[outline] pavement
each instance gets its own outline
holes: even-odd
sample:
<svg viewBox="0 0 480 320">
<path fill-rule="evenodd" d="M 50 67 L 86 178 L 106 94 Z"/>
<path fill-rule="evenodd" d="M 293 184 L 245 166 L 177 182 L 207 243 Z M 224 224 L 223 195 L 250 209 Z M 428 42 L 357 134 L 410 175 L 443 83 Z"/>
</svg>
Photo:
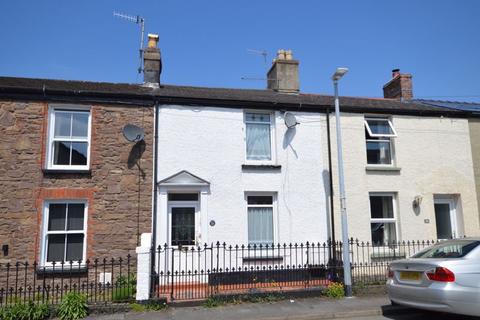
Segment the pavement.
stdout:
<svg viewBox="0 0 480 320">
<path fill-rule="evenodd" d="M 212 320 L 220 319 L 231 320 L 309 320 L 332 319 L 347 319 L 368 320 L 387 319 L 400 320 L 431 319 L 446 320 L 475 319 L 470 317 L 449 315 L 423 311 L 397 306 L 391 306 L 386 296 L 367 296 L 341 299 L 315 298 L 309 298 L 285 300 L 269 303 L 246 303 L 225 305 L 212 308 L 207 308 L 202 306 L 190 307 L 170 307 L 165 310 L 152 312 L 135 312 L 119 313 L 108 315 L 92 315 L 86 319 L 109 320 L 135 320 L 139 319 L 146 320 Z"/>
</svg>

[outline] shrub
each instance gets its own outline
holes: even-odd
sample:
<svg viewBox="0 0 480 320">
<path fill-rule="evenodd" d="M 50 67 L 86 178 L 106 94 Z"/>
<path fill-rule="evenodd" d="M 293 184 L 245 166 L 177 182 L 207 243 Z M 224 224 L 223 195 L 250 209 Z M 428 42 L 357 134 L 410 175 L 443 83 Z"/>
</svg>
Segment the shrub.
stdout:
<svg viewBox="0 0 480 320">
<path fill-rule="evenodd" d="M 66 294 L 60 304 L 58 308 L 57 313 L 58 317 L 62 320 L 74 320 L 81 319 L 87 316 L 88 313 L 87 298 L 85 295 L 80 294 L 76 292 L 71 292 Z"/>
<path fill-rule="evenodd" d="M 341 298 L 345 296 L 344 288 L 343 284 L 335 282 L 333 282 L 328 285 L 326 290 L 325 291 L 325 296 L 332 298 Z"/>
<path fill-rule="evenodd" d="M 47 304 L 36 304 L 32 301 L 28 301 L 27 303 L 18 303 L 0 308 L 0 320 L 42 320 L 48 317 L 50 312 Z"/>
<path fill-rule="evenodd" d="M 133 298 L 136 292 L 136 277 L 133 273 L 128 279 L 126 276 L 119 276 L 116 281 L 113 289 L 113 293 L 112 297 L 113 301 L 118 302 L 122 302 L 130 300 Z"/>
</svg>

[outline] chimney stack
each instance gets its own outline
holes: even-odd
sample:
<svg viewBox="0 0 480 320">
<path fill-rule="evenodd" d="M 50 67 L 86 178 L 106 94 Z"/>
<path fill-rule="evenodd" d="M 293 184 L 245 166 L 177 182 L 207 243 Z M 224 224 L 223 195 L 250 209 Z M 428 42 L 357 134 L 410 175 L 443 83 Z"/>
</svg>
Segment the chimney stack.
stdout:
<svg viewBox="0 0 480 320">
<path fill-rule="evenodd" d="M 278 92 L 289 93 L 299 93 L 299 78 L 298 71 L 299 61 L 293 59 L 292 50 L 282 50 L 277 51 L 277 57 L 273 60 L 273 64 L 267 74 L 267 88 Z"/>
<path fill-rule="evenodd" d="M 156 86 L 160 85 L 160 75 L 162 70 L 162 66 L 161 55 L 158 45 L 159 36 L 155 34 L 148 34 L 148 43 L 147 48 L 144 49 L 143 57 L 144 59 L 144 84 Z"/>
<path fill-rule="evenodd" d="M 392 69 L 392 79 L 383 86 L 384 98 L 388 98 L 402 100 L 400 101 L 410 100 L 413 98 L 412 81 L 412 74 L 402 74 L 399 69 Z"/>
</svg>

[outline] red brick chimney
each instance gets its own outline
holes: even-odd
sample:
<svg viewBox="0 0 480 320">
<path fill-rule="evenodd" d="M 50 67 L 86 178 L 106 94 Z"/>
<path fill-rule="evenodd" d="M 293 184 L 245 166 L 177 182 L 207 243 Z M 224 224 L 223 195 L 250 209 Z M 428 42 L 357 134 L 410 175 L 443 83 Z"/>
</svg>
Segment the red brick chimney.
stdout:
<svg viewBox="0 0 480 320">
<path fill-rule="evenodd" d="M 410 100 L 413 98 L 412 83 L 412 74 L 404 74 L 400 73 L 400 69 L 392 69 L 392 79 L 383 86 L 384 99 L 385 98 L 397 99 L 402 101 L 406 100 Z"/>
</svg>

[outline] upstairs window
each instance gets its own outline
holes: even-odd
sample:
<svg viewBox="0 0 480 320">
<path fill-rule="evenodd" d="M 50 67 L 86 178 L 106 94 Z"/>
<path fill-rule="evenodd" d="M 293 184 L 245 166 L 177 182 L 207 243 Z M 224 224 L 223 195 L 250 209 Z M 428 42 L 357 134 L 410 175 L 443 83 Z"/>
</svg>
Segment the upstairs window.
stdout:
<svg viewBox="0 0 480 320">
<path fill-rule="evenodd" d="M 378 118 L 368 117 L 364 119 L 365 129 L 367 153 L 367 164 L 378 165 L 393 165 L 393 144 L 392 138 L 396 137 L 397 135 L 392 123 L 388 118 Z"/>
<path fill-rule="evenodd" d="M 49 118 L 48 159 L 47 169 L 61 169 L 65 170 L 78 169 L 88 169 L 89 165 L 90 135 L 90 121 L 91 115 L 90 110 L 63 109 L 54 107 L 50 109 Z"/>
<path fill-rule="evenodd" d="M 270 113 L 245 112 L 246 139 L 246 161 L 265 161 L 267 162 L 272 161 L 272 118 Z"/>
</svg>

